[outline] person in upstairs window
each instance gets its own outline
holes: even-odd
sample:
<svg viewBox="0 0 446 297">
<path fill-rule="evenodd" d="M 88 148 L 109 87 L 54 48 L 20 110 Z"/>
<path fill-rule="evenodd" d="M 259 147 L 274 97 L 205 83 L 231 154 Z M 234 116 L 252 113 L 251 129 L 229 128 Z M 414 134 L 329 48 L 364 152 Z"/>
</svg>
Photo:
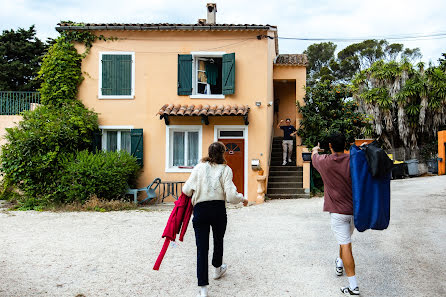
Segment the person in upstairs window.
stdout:
<svg viewBox="0 0 446 297">
<path fill-rule="evenodd" d="M 285 121 L 285 125 L 283 125 L 284 120 L 280 120 L 279 125 L 278 123 L 277 128 L 279 128 L 283 130 L 284 135 L 282 143 L 283 151 L 283 161 L 282 165 L 286 165 L 287 163 L 287 158 L 289 163 L 291 163 L 292 162 L 291 157 L 293 149 L 293 137 L 297 132 L 296 128 L 292 125 L 291 126 L 291 121 L 288 117 Z M 287 153 L 288 150 L 288 155 Z"/>
<path fill-rule="evenodd" d="M 341 292 L 345 294 L 354 295 L 359 295 L 359 286 L 358 288 L 355 272 L 355 264 L 352 252 L 351 236 L 354 230 L 353 211 L 352 184 L 350 173 L 350 155 L 344 153 L 346 139 L 344 135 L 338 132 L 329 136 L 329 147 L 332 154 L 319 155 L 319 144 L 312 149 L 312 163 L 314 167 L 321 175 L 324 185 L 324 205 L 323 210 L 330 213 L 331 221 L 331 228 L 340 247 L 339 257 L 335 262 L 335 272 L 337 276 L 343 275 L 344 267 L 348 278 L 349 286 L 341 287 Z"/>
</svg>

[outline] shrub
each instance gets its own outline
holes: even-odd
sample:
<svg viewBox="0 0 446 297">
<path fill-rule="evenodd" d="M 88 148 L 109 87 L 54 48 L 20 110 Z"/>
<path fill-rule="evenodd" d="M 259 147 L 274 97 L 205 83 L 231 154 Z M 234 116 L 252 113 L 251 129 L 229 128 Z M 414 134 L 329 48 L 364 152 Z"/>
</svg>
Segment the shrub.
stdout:
<svg viewBox="0 0 446 297">
<path fill-rule="evenodd" d="M 76 202 L 83 203 L 89 199 L 94 195 L 103 199 L 110 200 L 122 197 L 130 186 L 134 186 L 140 168 L 135 158 L 126 152 L 99 152 L 94 154 L 87 151 L 81 151 L 72 158 L 67 158 L 64 163 L 64 170 L 59 189 L 59 191 L 64 193 L 66 203 Z"/>
<path fill-rule="evenodd" d="M 67 101 L 71 101 L 76 99 L 79 85 L 83 80 L 81 66 L 82 57 L 77 51 L 73 44 L 69 42 L 63 37 L 58 37 L 56 41 L 50 48 L 44 58 L 39 73 L 39 77 L 42 81 L 41 87 L 39 90 L 41 94 L 41 100 L 42 104 L 59 105 Z"/>
<path fill-rule="evenodd" d="M 6 137 L 8 143 L 3 146 L 1 153 L 1 170 L 5 175 L 6 186 L 14 186 L 23 191 L 29 208 L 33 206 L 52 202 L 63 201 L 63 194 L 58 192 L 58 185 L 63 169 L 63 161 L 71 154 L 90 147 L 93 138 L 93 134 L 98 128 L 97 114 L 88 110 L 78 101 L 64 102 L 60 107 L 42 105 L 35 110 L 23 113 L 23 119 L 16 127 L 8 129 Z"/>
</svg>

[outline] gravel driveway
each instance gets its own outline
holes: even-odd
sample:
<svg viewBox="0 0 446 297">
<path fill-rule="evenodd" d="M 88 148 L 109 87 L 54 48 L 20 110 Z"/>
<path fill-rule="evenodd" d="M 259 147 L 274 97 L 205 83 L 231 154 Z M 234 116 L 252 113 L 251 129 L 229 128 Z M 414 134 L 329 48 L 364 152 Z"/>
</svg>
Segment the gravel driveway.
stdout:
<svg viewBox="0 0 446 297">
<path fill-rule="evenodd" d="M 196 296 L 194 233 L 191 224 L 184 242 L 168 250 L 160 271 L 153 271 L 152 267 L 162 245 L 160 238 L 170 212 L 166 210 L 143 211 L 142 210 L 103 213 L 77 213 L 23 212 L 0 211 L 0 296 Z M 220 281 L 210 281 L 210 296 L 340 296 L 339 287 L 348 283 L 346 277 L 335 277 L 333 264 L 337 253 L 337 245 L 330 230 L 328 214 L 322 212 L 322 198 L 266 202 L 262 205 L 228 210 L 228 225 L 225 241 L 225 262 L 230 266 L 227 273 Z M 353 247 L 361 296 L 446 296 L 446 176 L 392 181 L 392 213 L 390 227 L 384 231 L 354 232 Z"/>
</svg>

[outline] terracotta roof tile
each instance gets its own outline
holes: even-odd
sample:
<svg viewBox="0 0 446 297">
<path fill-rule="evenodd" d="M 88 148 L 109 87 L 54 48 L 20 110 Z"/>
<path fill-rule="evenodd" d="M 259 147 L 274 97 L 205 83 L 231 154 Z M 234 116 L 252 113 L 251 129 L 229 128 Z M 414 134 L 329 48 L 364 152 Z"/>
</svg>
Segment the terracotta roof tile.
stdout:
<svg viewBox="0 0 446 297">
<path fill-rule="evenodd" d="M 275 61 L 275 64 L 278 65 L 297 66 L 307 66 L 308 64 L 307 56 L 304 54 L 282 54 L 278 55 Z"/>
<path fill-rule="evenodd" d="M 250 109 L 249 106 L 241 105 L 213 105 L 211 106 L 207 104 L 203 105 L 200 104 L 196 106 L 192 104 L 191 105 L 169 104 L 164 104 L 157 114 L 161 116 L 163 115 L 176 116 L 218 116 L 243 116 L 248 114 Z"/>
<path fill-rule="evenodd" d="M 56 28 L 57 31 L 70 30 L 89 30 L 122 30 L 126 29 L 133 30 L 161 30 L 165 29 L 176 30 L 198 29 L 213 30 L 235 29 L 240 30 L 264 30 L 269 28 L 274 29 L 278 27 L 268 24 L 264 25 L 260 24 L 214 24 L 200 23 L 192 24 L 170 23 L 80 23 L 60 22 Z"/>
</svg>

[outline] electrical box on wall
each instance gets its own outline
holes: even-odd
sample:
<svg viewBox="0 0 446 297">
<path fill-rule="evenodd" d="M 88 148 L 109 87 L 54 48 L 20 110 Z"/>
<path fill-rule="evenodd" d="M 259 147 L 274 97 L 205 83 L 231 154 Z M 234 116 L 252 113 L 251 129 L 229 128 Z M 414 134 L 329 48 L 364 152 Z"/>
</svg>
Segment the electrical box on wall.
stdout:
<svg viewBox="0 0 446 297">
<path fill-rule="evenodd" d="M 253 159 L 252 158 L 251 163 L 252 170 L 259 170 L 261 169 L 260 164 L 260 160 L 258 159 Z"/>
</svg>

